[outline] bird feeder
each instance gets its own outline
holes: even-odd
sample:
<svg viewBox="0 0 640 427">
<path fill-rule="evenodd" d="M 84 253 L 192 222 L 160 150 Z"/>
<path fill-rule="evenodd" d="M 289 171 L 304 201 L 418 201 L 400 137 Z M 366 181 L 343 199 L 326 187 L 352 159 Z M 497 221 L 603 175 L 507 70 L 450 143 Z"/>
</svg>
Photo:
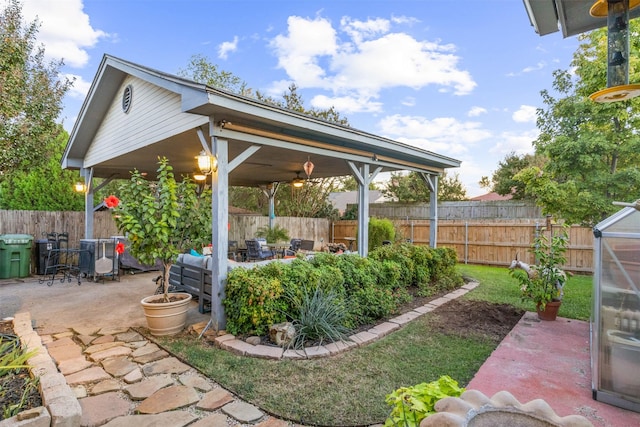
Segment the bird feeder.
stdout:
<svg viewBox="0 0 640 427">
<path fill-rule="evenodd" d="M 629 10 L 639 5 L 640 0 L 598 0 L 589 11 L 592 17 L 607 17 L 607 88 L 590 95 L 591 100 L 602 103 L 621 101 L 633 98 L 640 95 L 640 84 L 629 84 L 629 62 L 630 57 L 629 36 Z"/>
</svg>

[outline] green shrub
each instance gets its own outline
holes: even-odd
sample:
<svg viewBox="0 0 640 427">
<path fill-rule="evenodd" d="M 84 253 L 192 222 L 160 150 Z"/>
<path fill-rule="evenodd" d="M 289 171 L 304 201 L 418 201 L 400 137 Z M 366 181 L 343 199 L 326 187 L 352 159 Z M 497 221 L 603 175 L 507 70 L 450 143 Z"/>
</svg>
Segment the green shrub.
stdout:
<svg viewBox="0 0 640 427">
<path fill-rule="evenodd" d="M 437 291 L 452 289 L 463 283 L 462 277 L 456 270 L 456 255 L 452 249 L 444 248 L 435 249 L 404 243 L 382 246 L 371 252 L 369 257 L 364 258 L 356 254 L 338 255 L 318 252 L 311 260 L 297 259 L 288 264 L 276 262 L 251 270 L 235 269 L 229 274 L 224 304 L 227 315 L 227 329 L 233 334 L 245 334 L 249 333 L 264 334 L 270 325 L 288 318 L 298 318 L 299 307 L 292 305 L 292 301 L 301 299 L 307 289 L 320 289 L 346 304 L 347 311 L 343 325 L 355 328 L 393 314 L 400 305 L 410 301 L 412 297 L 409 291 L 412 286 L 417 287 L 419 296 L 430 295 Z"/>
<path fill-rule="evenodd" d="M 437 401 L 446 397 L 458 397 L 466 390 L 459 387 L 457 382 L 447 375 L 443 375 L 438 380 L 428 383 L 423 383 L 410 387 L 401 387 L 386 397 L 386 403 L 394 408 L 391 412 L 384 425 L 386 427 L 402 426 L 405 427 L 417 427 L 422 420 L 435 412 L 434 406 Z"/>
<path fill-rule="evenodd" d="M 226 289 L 226 297 L 223 302 L 227 319 L 227 331 L 234 335 L 249 334 L 265 335 L 270 325 L 281 322 L 285 320 L 286 302 L 281 298 L 283 291 L 281 282 L 277 279 L 262 273 L 261 269 L 252 269 L 236 268 L 228 274 Z"/>
<path fill-rule="evenodd" d="M 369 220 L 368 231 L 368 245 L 369 252 L 375 248 L 382 246 L 383 241 L 387 240 L 393 242 L 395 238 L 395 229 L 392 221 L 388 219 L 371 217 Z"/>
<path fill-rule="evenodd" d="M 321 345 L 326 342 L 345 341 L 351 331 L 345 325 L 347 317 L 347 311 L 343 299 L 332 289 L 324 289 L 319 286 L 314 288 L 304 286 L 300 295 L 291 295 L 287 296 L 295 313 L 292 322 L 296 330 L 291 346 L 295 348 L 304 348 L 306 344 L 316 344 Z"/>
</svg>

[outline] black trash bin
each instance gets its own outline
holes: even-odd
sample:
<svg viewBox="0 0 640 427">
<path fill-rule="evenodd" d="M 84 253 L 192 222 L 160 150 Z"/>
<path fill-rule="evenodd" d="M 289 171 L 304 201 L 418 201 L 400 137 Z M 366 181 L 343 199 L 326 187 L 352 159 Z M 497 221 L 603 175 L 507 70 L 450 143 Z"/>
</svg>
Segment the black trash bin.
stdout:
<svg viewBox="0 0 640 427">
<path fill-rule="evenodd" d="M 36 266 L 37 274 L 40 275 L 51 274 L 53 271 L 47 271 L 47 263 L 48 261 L 50 266 L 55 266 L 57 263 L 57 253 L 51 254 L 51 260 L 49 254 L 51 250 L 58 249 L 58 244 L 56 240 L 44 239 L 37 239 L 36 242 Z"/>
</svg>

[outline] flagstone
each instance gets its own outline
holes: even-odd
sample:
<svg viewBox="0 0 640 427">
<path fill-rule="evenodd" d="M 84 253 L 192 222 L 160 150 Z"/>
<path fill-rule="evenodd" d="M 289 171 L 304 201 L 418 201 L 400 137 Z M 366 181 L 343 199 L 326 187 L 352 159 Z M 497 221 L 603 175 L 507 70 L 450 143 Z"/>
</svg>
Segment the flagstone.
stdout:
<svg viewBox="0 0 640 427">
<path fill-rule="evenodd" d="M 185 372 L 191 367 L 183 363 L 175 357 L 170 357 L 144 365 L 142 369 L 144 374 L 147 376 L 166 373 L 169 374 L 179 374 Z"/>
<path fill-rule="evenodd" d="M 144 337 L 137 332 L 131 330 L 124 333 L 118 334 L 117 333 L 117 337 L 118 341 L 129 342 L 133 342 L 140 341 L 144 339 Z"/>
<path fill-rule="evenodd" d="M 100 382 L 94 386 L 91 390 L 91 394 L 94 395 L 102 394 L 108 392 L 119 391 L 121 388 L 120 382 L 115 379 L 111 378 Z"/>
<path fill-rule="evenodd" d="M 173 411 L 168 413 L 137 415 L 128 415 L 116 418 L 103 425 L 103 427 L 128 427 L 132 426 L 141 427 L 182 427 L 187 425 L 194 426 L 197 424 L 190 424 L 198 417 L 186 411 Z M 227 425 L 217 424 L 205 424 L 202 426 L 213 427 L 228 427 Z M 218 414 L 222 416 L 226 422 L 226 417 Z"/>
<path fill-rule="evenodd" d="M 109 358 L 121 356 L 126 356 L 130 354 L 132 350 L 128 347 L 122 346 L 110 348 L 109 349 L 94 353 L 89 356 L 90 359 L 96 362 Z"/>
<path fill-rule="evenodd" d="M 81 341 L 83 345 L 88 346 L 92 341 L 96 339 L 96 337 L 91 335 L 77 335 L 76 338 L 80 341 Z"/>
<path fill-rule="evenodd" d="M 148 343 L 145 345 L 135 350 L 131 355 L 133 358 L 156 352 L 157 351 L 161 349 L 157 345 L 153 343 Z"/>
<path fill-rule="evenodd" d="M 68 359 L 61 361 L 58 365 L 58 370 L 64 375 L 68 375 L 73 373 L 78 372 L 92 366 L 92 363 L 88 361 L 81 355 L 74 358 Z"/>
<path fill-rule="evenodd" d="M 71 385 L 89 383 L 111 378 L 109 374 L 105 372 L 103 368 L 98 366 L 94 366 L 84 370 L 65 376 L 67 383 Z"/>
<path fill-rule="evenodd" d="M 66 337 L 59 339 L 53 341 L 47 344 L 47 348 L 50 349 L 55 347 L 71 345 L 77 345 L 73 340 L 71 337 L 67 336 Z"/>
<path fill-rule="evenodd" d="M 97 333 L 100 335 L 115 335 L 123 333 L 129 330 L 129 327 L 125 326 L 117 326 L 115 327 L 110 327 L 99 329 L 101 330 Z"/>
<path fill-rule="evenodd" d="M 143 400 L 149 397 L 162 388 L 175 384 L 170 374 L 161 374 L 145 379 L 138 383 L 127 386 L 124 388 L 124 392 L 130 396 L 134 400 Z"/>
<path fill-rule="evenodd" d="M 221 413 L 215 413 L 203 418 L 192 424 L 188 427 L 228 427 L 230 424 L 227 422 L 228 418 L 227 416 Z"/>
<path fill-rule="evenodd" d="M 132 371 L 123 377 L 123 380 L 128 384 L 132 384 L 138 382 L 143 379 L 143 376 L 140 368 L 137 367 L 137 368 Z"/>
<path fill-rule="evenodd" d="M 100 344 L 111 343 L 116 341 L 116 340 L 115 336 L 111 335 L 106 335 L 95 338 L 93 342 L 94 345 Z"/>
<path fill-rule="evenodd" d="M 188 374 L 183 374 L 179 376 L 178 380 L 182 385 L 194 387 L 196 389 L 203 392 L 208 392 L 213 388 L 211 384 L 205 379 L 199 375 Z"/>
<path fill-rule="evenodd" d="M 254 406 L 245 402 L 239 401 L 235 401 L 222 407 L 222 411 L 228 415 L 241 423 L 253 423 L 263 417 L 264 413 Z"/>
<path fill-rule="evenodd" d="M 198 393 L 191 387 L 179 385 L 173 385 L 159 390 L 145 400 L 137 407 L 137 412 L 145 414 L 151 414 L 169 411 L 191 405 L 192 404 L 198 402 L 199 398 Z"/>
<path fill-rule="evenodd" d="M 131 361 L 126 357 L 118 357 L 105 360 L 101 362 L 104 369 L 110 374 L 115 377 L 120 377 L 126 375 L 139 367 L 137 364 Z"/>
<path fill-rule="evenodd" d="M 100 426 L 117 417 L 127 415 L 131 404 L 126 400 L 122 398 L 115 392 L 110 392 L 81 399 L 78 400 L 82 409 L 82 413 L 81 426 Z"/>
<path fill-rule="evenodd" d="M 146 346 L 148 343 L 148 341 L 144 340 L 142 341 L 137 341 L 125 343 L 127 344 L 125 345 L 133 349 L 137 349 Z"/>
<path fill-rule="evenodd" d="M 214 411 L 229 403 L 233 402 L 233 397 L 230 393 L 223 389 L 219 388 L 206 393 L 201 400 L 197 404 L 195 408 L 208 411 Z"/>
<path fill-rule="evenodd" d="M 59 339 L 67 337 L 71 337 L 75 334 L 71 331 L 66 331 L 64 332 L 53 334 L 53 336 L 55 339 Z"/>
<path fill-rule="evenodd" d="M 163 350 L 159 350 L 157 351 L 152 353 L 137 357 L 133 360 L 137 363 L 141 364 L 145 364 L 159 360 L 168 356 L 170 354 Z"/>
<path fill-rule="evenodd" d="M 113 347 L 121 346 L 125 343 L 117 341 L 112 341 L 110 342 L 105 342 L 97 344 L 92 345 L 84 350 L 84 353 L 88 354 L 92 354 L 98 352 L 106 350 Z"/>
<path fill-rule="evenodd" d="M 73 343 L 73 344 L 62 346 L 57 346 L 52 348 L 48 348 L 49 354 L 54 361 L 58 364 L 65 360 L 74 359 L 82 356 L 82 348 L 77 344 Z"/>
</svg>

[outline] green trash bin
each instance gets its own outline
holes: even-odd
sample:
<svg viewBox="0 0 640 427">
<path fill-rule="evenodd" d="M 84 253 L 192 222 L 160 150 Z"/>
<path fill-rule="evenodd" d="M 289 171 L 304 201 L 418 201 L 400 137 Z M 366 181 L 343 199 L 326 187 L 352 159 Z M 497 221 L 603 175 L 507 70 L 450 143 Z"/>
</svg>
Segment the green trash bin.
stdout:
<svg viewBox="0 0 640 427">
<path fill-rule="evenodd" d="M 20 277 L 27 277 L 30 273 L 31 250 L 32 248 L 33 236 L 26 234 L 4 234 L 0 236 L 0 279 Z"/>
</svg>

